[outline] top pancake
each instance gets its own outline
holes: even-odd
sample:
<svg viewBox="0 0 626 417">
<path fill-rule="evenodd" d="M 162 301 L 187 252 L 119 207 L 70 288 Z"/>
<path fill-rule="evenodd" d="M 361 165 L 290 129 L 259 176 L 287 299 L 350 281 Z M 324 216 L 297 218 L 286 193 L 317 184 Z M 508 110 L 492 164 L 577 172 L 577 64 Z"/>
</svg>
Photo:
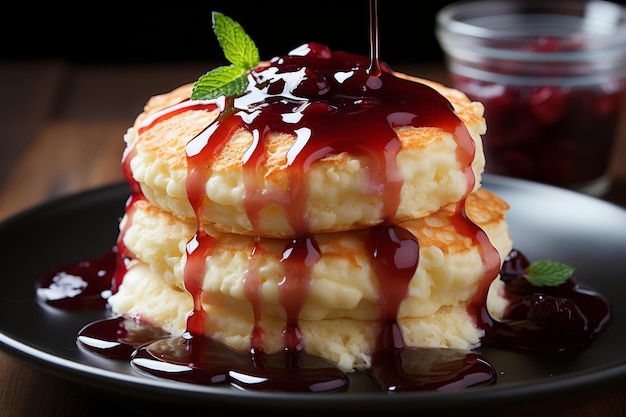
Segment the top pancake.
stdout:
<svg viewBox="0 0 626 417">
<path fill-rule="evenodd" d="M 207 164 L 208 177 L 196 182 L 202 200 L 200 210 L 205 221 L 211 223 L 221 232 L 270 237 L 287 237 L 305 233 L 324 233 L 366 228 L 384 222 L 396 222 L 425 217 L 447 205 L 458 201 L 479 187 L 485 162 L 481 138 L 486 130 L 482 104 L 470 101 L 462 92 L 434 82 L 403 74 L 393 73 L 398 78 L 430 87 L 448 100 L 460 121 L 467 129 L 473 143 L 471 162 L 465 165 L 459 157 L 460 145 L 454 134 L 438 126 L 393 128 L 400 144 L 394 159 L 400 177 L 397 208 L 389 213 L 389 193 L 384 189 L 385 183 L 374 178 L 376 161 L 366 153 L 331 152 L 313 161 L 294 178 L 294 169 L 290 167 L 289 154 L 299 142 L 293 134 L 275 131 L 268 134 L 262 144 L 264 154 L 251 176 L 243 163 L 253 145 L 255 138 L 249 130 L 240 128 L 233 131 L 228 140 Z M 153 204 L 180 217 L 195 218 L 195 213 L 189 199 L 189 143 L 208 127 L 218 125 L 219 109 L 194 107 L 194 101 L 189 101 L 192 85 L 188 84 L 167 93 L 152 97 L 125 136 L 128 180 L 137 181 L 145 196 Z M 172 111 L 177 106 L 188 106 L 184 111 Z M 302 196 L 303 201 L 295 202 L 294 195 Z M 302 219 L 296 226 L 293 219 Z"/>
</svg>

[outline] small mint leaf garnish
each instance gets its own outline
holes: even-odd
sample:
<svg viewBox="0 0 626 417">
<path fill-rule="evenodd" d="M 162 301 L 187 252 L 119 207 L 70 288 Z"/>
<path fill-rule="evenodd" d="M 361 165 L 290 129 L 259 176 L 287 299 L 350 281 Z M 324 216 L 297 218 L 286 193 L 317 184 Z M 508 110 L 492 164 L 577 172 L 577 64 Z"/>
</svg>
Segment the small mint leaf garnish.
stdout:
<svg viewBox="0 0 626 417">
<path fill-rule="evenodd" d="M 247 72 L 256 66 L 260 61 L 259 51 L 255 44 L 238 23 L 221 13 L 213 12 L 213 29 L 226 58 L 233 65 L 217 67 L 203 75 L 194 83 L 191 94 L 191 100 L 207 100 L 216 98 L 220 96 L 237 96 L 244 92 L 248 84 Z"/>
<path fill-rule="evenodd" d="M 221 96 L 235 96 L 244 91 L 247 86 L 247 82 L 246 71 L 235 66 L 222 66 L 211 71 L 198 79 L 194 84 L 192 89 L 191 98 L 208 100 L 217 98 Z"/>
<path fill-rule="evenodd" d="M 260 60 L 259 52 L 255 44 L 252 40 L 246 33 L 240 24 L 228 17 L 218 12 L 213 12 L 213 24 L 214 32 L 223 51 L 226 59 L 235 66 L 248 70 L 252 68 L 258 64 Z"/>
<path fill-rule="evenodd" d="M 569 265 L 549 260 L 541 260 L 531 263 L 526 269 L 526 279 L 534 286 L 540 287 L 549 286 L 557 286 L 562 284 L 573 275 L 575 268 Z"/>
</svg>

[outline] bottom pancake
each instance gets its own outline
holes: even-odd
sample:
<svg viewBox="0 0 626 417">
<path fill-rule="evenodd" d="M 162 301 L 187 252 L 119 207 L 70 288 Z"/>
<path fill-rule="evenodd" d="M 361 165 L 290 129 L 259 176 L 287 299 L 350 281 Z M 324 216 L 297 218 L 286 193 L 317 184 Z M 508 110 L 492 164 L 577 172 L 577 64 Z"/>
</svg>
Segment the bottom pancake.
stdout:
<svg viewBox="0 0 626 417">
<path fill-rule="evenodd" d="M 303 267 L 295 268 L 284 260 L 297 249 L 289 239 L 260 239 L 239 235 L 218 233 L 206 226 L 206 231 L 211 238 L 210 254 L 203 259 L 202 277 L 190 277 L 186 250 L 195 233 L 195 224 L 158 209 L 145 201 L 137 201 L 129 208 L 121 226 L 123 241 L 133 258 L 118 290 L 109 300 L 113 312 L 158 326 L 174 334 L 185 333 L 188 315 L 193 311 L 194 295 L 200 298 L 205 313 L 204 333 L 238 350 L 250 350 L 253 327 L 263 329 L 262 349 L 270 354 L 284 349 L 283 332 L 287 322 L 297 323 L 305 351 L 331 360 L 344 370 L 364 369 L 369 366 L 381 326 L 381 316 L 389 301 L 380 295 L 397 285 L 399 270 L 387 273 L 376 267 L 367 230 L 315 235 L 310 241 L 319 257 L 309 264 L 303 256 Z M 452 205 L 423 219 L 401 222 L 399 226 L 414 236 L 419 248 L 419 258 L 395 315 L 407 346 L 469 349 L 477 347 L 483 334 L 467 306 L 497 277 L 485 267 L 485 249 L 473 233 L 465 232 L 463 217 Z M 512 247 L 506 220 L 507 204 L 494 194 L 482 189 L 469 196 L 466 203 L 466 213 L 484 232 L 498 258 L 499 266 Z M 187 288 L 191 280 L 200 284 L 201 294 Z"/>
</svg>

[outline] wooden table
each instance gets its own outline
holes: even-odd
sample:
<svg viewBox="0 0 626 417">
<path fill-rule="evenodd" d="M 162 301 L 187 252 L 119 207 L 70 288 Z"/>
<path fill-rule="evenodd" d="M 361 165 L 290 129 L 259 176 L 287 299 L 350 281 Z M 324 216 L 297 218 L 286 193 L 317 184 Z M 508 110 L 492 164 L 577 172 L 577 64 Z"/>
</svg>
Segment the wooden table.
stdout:
<svg viewBox="0 0 626 417">
<path fill-rule="evenodd" d="M 149 96 L 167 91 L 184 83 L 191 82 L 216 64 L 204 62 L 102 66 L 77 66 L 57 61 L 38 62 L 0 62 L 0 220 L 47 200 L 122 181 L 120 162 L 123 149 L 122 137 Z M 118 403 L 99 396 L 80 386 L 38 371 L 0 351 L 0 417 L 43 416 L 107 416 L 117 414 L 134 415 L 134 411 Z M 565 403 L 559 417 L 590 416 L 623 416 L 626 411 L 626 387 L 570 410 Z M 611 191 L 603 198 L 626 208 L 626 123 L 623 123 L 618 145 L 614 156 L 612 172 L 615 178 Z M 431 64 L 394 65 L 395 69 L 447 83 L 446 72 L 440 63 Z"/>
</svg>

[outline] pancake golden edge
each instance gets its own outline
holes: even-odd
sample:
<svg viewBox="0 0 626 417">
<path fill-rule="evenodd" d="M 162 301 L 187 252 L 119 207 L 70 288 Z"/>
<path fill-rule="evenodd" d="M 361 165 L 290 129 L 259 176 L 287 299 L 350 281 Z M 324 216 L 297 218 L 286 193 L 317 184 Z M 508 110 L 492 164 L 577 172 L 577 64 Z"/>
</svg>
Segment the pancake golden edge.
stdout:
<svg viewBox="0 0 626 417">
<path fill-rule="evenodd" d="M 456 213 L 452 204 L 424 218 L 399 223 L 417 237 L 420 247 L 419 265 L 411 281 L 409 295 L 400 305 L 398 321 L 408 346 L 471 349 L 479 346 L 483 332 L 467 312 L 467 306 L 484 271 L 479 248 L 467 237 L 455 233 L 451 223 Z M 303 335 L 305 351 L 333 361 L 343 370 L 365 369 L 369 366 L 379 324 L 377 300 L 379 282 L 373 271 L 362 237 L 363 231 L 356 230 L 314 236 L 323 255 L 312 270 L 309 296 L 299 315 L 299 325 Z M 185 331 L 187 315 L 192 311 L 192 297 L 183 287 L 186 244 L 195 232 L 195 223 L 162 210 L 141 199 L 126 214 L 120 225 L 121 230 L 127 227 L 123 237 L 124 243 L 137 258 L 131 263 L 118 292 L 108 299 L 113 312 L 162 327 L 173 334 L 181 334 Z M 249 349 L 253 319 L 252 306 L 244 292 L 244 280 L 255 241 L 253 237 L 223 233 L 206 226 L 207 232 L 217 239 L 211 256 L 207 258 L 207 271 L 203 281 L 203 305 L 206 312 L 205 333 L 242 352 Z M 285 274 L 279 261 L 287 240 L 266 238 L 260 241 L 267 252 L 258 262 L 257 266 L 262 283 L 260 292 L 262 317 L 261 324 L 265 333 L 264 351 L 273 353 L 283 349 L 282 330 L 285 324 L 285 314 L 278 298 L 278 284 Z M 479 189 L 466 198 L 467 215 L 483 229 L 503 260 L 513 247 L 506 221 L 507 203 L 486 189 Z M 488 305 L 501 310 L 506 302 L 491 290 Z"/>
<path fill-rule="evenodd" d="M 161 121 L 137 135 L 140 126 L 152 115 L 189 97 L 193 85 L 189 84 L 151 98 L 124 137 L 128 149 L 132 148 L 137 152 L 130 161 L 132 176 L 140 184 L 142 192 L 152 204 L 182 217 L 194 218 L 194 214 L 186 194 L 187 166 L 185 145 L 218 117 L 218 111 L 190 110 Z M 453 135 L 437 127 L 406 127 L 395 130 L 403 146 L 395 159 L 404 180 L 395 220 L 400 221 L 427 216 L 448 204 L 458 201 L 466 194 L 468 187 L 467 178 L 456 156 L 457 143 Z M 311 233 L 324 233 L 370 227 L 383 221 L 384 195 L 371 189 L 364 167 L 369 163 L 361 156 L 342 153 L 328 156 L 313 164 L 304 181 L 309 193 L 305 216 L 309 221 Z M 242 156 L 252 142 L 252 134 L 240 128 L 232 137 L 211 168 L 212 174 L 205 186 L 206 196 L 203 215 L 204 220 L 223 232 L 271 237 L 289 237 L 294 233 L 284 209 L 278 205 L 271 205 L 261 211 L 258 229 L 254 231 L 243 204 L 245 192 Z M 481 135 L 486 132 L 483 104 L 469 100 L 463 93 L 435 82 L 399 73 L 394 74 L 400 77 L 430 86 L 449 100 L 459 118 L 466 126 L 475 144 L 475 155 L 471 165 L 476 181 L 472 190 L 479 189 L 485 163 Z M 290 172 L 287 163 L 287 152 L 296 139 L 290 134 L 270 134 L 266 144 L 266 162 L 257 171 L 258 181 L 265 189 L 286 192 L 286 178 Z"/>
</svg>

